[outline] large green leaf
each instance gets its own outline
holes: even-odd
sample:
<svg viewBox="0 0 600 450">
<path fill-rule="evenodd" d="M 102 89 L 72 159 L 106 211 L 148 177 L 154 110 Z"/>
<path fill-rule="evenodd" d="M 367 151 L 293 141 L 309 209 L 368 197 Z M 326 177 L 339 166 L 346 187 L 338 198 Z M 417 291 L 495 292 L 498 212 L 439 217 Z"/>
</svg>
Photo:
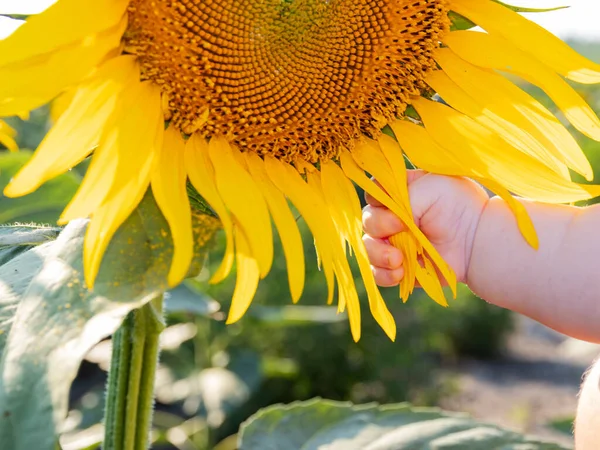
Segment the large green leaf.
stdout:
<svg viewBox="0 0 600 450">
<path fill-rule="evenodd" d="M 55 240 L 33 247 L 0 266 L 0 288 L 3 292 L 0 313 L 4 339 L 0 364 L 0 448 L 14 450 L 54 450 L 57 433 L 66 414 L 69 388 L 77 372 L 81 360 L 91 347 L 117 329 L 125 315 L 167 289 L 166 279 L 173 251 L 168 225 L 149 193 L 116 234 L 107 249 L 93 293 L 84 284 L 82 268 L 82 247 L 87 221 L 81 220 L 70 223 Z M 219 226 L 218 219 L 204 214 L 196 214 L 194 218 L 196 245 L 192 274 L 200 271 L 206 246 Z"/>
<path fill-rule="evenodd" d="M 55 223 L 63 210 L 77 190 L 80 184 L 81 178 L 76 172 L 70 171 L 59 176 L 47 182 L 34 192 L 26 196 L 17 198 L 6 198 L 1 192 L 15 174 L 31 157 L 32 151 L 22 150 L 16 153 L 0 152 L 0 219 L 0 223 L 22 222 Z"/>
<path fill-rule="evenodd" d="M 54 227 L 44 227 L 28 225 L 4 226 L 0 225 L 0 266 L 14 258 L 20 254 L 36 246 L 55 240 L 60 232 L 62 228 Z"/>
<path fill-rule="evenodd" d="M 317 399 L 305 402 L 297 402 L 287 406 L 277 405 L 264 409 L 248 420 L 242 427 L 238 445 L 240 450 L 366 450 L 557 450 L 565 448 L 555 444 L 541 442 L 495 426 L 476 422 L 466 415 L 447 413 L 431 408 L 415 408 L 405 404 L 381 406 L 374 404 L 355 406 L 345 403 Z"/>
</svg>

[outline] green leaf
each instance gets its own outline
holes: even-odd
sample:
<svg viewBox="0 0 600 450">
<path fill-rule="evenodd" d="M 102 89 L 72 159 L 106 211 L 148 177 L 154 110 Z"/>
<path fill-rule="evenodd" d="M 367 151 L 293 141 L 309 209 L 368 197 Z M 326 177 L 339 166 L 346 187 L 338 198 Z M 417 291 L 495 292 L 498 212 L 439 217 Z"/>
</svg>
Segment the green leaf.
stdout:
<svg viewBox="0 0 600 450">
<path fill-rule="evenodd" d="M 431 408 L 416 408 L 405 404 L 381 406 L 374 404 L 356 406 L 346 403 L 316 399 L 305 402 L 297 402 L 290 405 L 276 405 L 260 411 L 242 425 L 238 445 L 240 450 L 316 450 L 326 448 L 330 450 L 419 450 L 424 449 L 449 450 L 559 450 L 565 448 L 556 444 L 541 442 L 495 426 L 479 423 L 463 414 L 447 413 Z"/>
<path fill-rule="evenodd" d="M 46 183 L 34 192 L 24 197 L 14 198 L 5 197 L 1 192 L 10 180 L 31 157 L 32 151 L 23 150 L 14 153 L 0 152 L 0 223 L 22 222 L 55 223 L 63 210 L 78 189 L 82 178 L 73 171 L 60 175 Z"/>
<path fill-rule="evenodd" d="M 62 228 L 54 227 L 42 227 L 30 225 L 20 225 L 6 226 L 0 225 L 0 266 L 5 263 L 33 247 L 56 239 Z"/>
<path fill-rule="evenodd" d="M 209 316 L 220 310 L 220 304 L 215 300 L 198 290 L 192 283 L 184 282 L 183 284 L 167 292 L 165 296 L 165 310 L 168 312 L 186 312 L 202 316 Z"/>
<path fill-rule="evenodd" d="M 513 11 L 521 13 L 525 12 L 534 13 L 539 13 L 555 11 L 569 8 L 569 6 L 563 6 L 547 8 L 536 8 L 522 7 L 510 5 L 503 2 L 499 0 L 491 0 Z"/>
<path fill-rule="evenodd" d="M 151 195 L 147 194 L 137 209 L 117 232 L 107 248 L 93 293 L 84 284 L 82 262 L 83 242 L 87 221 L 81 220 L 70 223 L 55 240 L 33 247 L 0 266 L 0 289 L 4 290 L 0 304 L 1 331 L 9 335 L 1 342 L 0 379 L 0 448 L 15 450 L 51 450 L 55 448 L 56 435 L 66 415 L 69 389 L 83 357 L 92 346 L 115 331 L 128 312 L 144 304 L 169 288 L 166 281 L 173 250 L 168 225 Z M 219 226 L 218 219 L 202 214 L 194 214 L 194 226 L 196 241 L 195 257 L 190 274 L 199 272 L 205 258 L 206 247 Z"/>
<path fill-rule="evenodd" d="M 451 11 L 447 14 L 451 22 L 451 31 L 467 30 L 477 26 L 476 24 L 463 16 L 455 12 Z"/>
</svg>

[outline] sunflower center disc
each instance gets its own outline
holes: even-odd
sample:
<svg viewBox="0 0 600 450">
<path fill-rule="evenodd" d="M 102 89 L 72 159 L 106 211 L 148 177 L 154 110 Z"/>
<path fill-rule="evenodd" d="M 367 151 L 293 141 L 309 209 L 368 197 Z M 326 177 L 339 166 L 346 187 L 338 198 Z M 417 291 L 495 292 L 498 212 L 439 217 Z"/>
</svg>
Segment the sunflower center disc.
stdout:
<svg viewBox="0 0 600 450">
<path fill-rule="evenodd" d="M 163 91 L 165 118 L 186 134 L 199 133 L 206 137 L 224 135 L 243 150 L 272 155 L 289 162 L 299 157 L 310 163 L 332 158 L 362 135 L 376 135 L 389 118 L 402 115 L 412 95 L 419 95 L 425 87 L 423 80 L 426 73 L 436 66 L 431 52 L 438 46 L 440 35 L 449 28 L 444 0 L 132 0 L 129 9 L 129 27 L 125 36 L 125 52 L 137 55 L 142 68 L 142 78 L 157 83 Z"/>
</svg>

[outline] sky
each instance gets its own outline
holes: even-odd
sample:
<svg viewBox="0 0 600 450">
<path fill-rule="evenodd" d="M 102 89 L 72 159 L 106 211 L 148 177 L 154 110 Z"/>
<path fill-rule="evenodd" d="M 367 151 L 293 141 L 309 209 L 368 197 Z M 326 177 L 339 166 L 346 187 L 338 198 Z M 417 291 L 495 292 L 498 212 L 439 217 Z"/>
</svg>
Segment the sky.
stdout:
<svg viewBox="0 0 600 450">
<path fill-rule="evenodd" d="M 600 40 L 600 0 L 520 0 L 506 1 L 505 2 L 525 7 L 538 8 L 565 6 L 570 6 L 568 9 L 545 13 L 526 14 L 527 17 L 543 26 L 545 28 L 564 39 L 571 38 L 576 38 L 588 40 Z"/>
<path fill-rule="evenodd" d="M 527 15 L 530 19 L 535 21 L 563 39 L 574 38 L 589 40 L 600 40 L 600 0 L 503 0 L 507 3 L 525 7 L 540 8 L 562 6 L 570 6 L 570 9 L 553 12 Z M 16 13 L 31 14 L 41 11 L 57 0 L 0 0 L 0 14 L 12 14 Z M 7 35 L 15 25 L 5 20 L 0 20 L 0 38 Z"/>
</svg>

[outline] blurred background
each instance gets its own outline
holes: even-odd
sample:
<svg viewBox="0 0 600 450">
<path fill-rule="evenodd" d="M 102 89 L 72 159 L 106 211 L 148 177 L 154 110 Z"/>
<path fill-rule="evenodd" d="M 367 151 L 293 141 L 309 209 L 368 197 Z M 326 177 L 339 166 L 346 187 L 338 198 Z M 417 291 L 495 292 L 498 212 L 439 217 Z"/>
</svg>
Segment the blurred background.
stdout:
<svg viewBox="0 0 600 450">
<path fill-rule="evenodd" d="M 286 268 L 280 246 L 271 275 L 263 282 L 247 315 L 237 325 L 225 326 L 224 322 L 234 285 L 234 275 L 218 286 L 207 285 L 208 272 L 219 264 L 223 241 L 219 242 L 201 275 L 168 295 L 168 327 L 162 337 L 163 351 L 158 375 L 155 426 L 155 448 L 188 450 L 235 449 L 235 434 L 241 422 L 262 407 L 275 403 L 306 399 L 317 396 L 360 403 L 374 401 L 383 403 L 406 402 L 468 412 L 480 419 L 569 444 L 578 388 L 583 372 L 600 351 L 599 347 L 569 339 L 540 325 L 483 302 L 462 285 L 457 299 L 445 310 L 418 291 L 403 305 L 396 289 L 386 289 L 383 294 L 398 323 L 397 342 L 390 342 L 365 309 L 362 340 L 357 344 L 352 341 L 345 315 L 337 315 L 334 307 L 325 306 L 326 288 L 322 274 L 317 270 L 312 239 L 302 223 L 308 269 L 306 287 L 299 305 L 292 305 L 288 290 Z M 63 450 L 96 449 L 102 436 L 103 391 L 110 358 L 110 340 L 96 345 L 84 362 L 71 391 L 71 410 L 62 441 Z M 53 223 L 77 188 L 86 169 L 85 162 L 24 199 L 16 200 L 0 197 L 0 223 L 24 222 Z M 577 0 L 568 14 L 550 13 L 531 17 L 568 41 L 579 52 L 600 63 L 600 30 L 597 26 L 600 8 L 588 0 Z M 0 187 L 4 186 L 16 170 L 29 158 L 51 124 L 51 108 L 40 108 L 26 120 L 12 118 L 7 121 L 18 131 L 17 141 L 23 150 L 12 154 L 0 146 Z M 595 168 L 600 175 L 600 146 L 573 130 Z M 600 113 L 600 86 L 575 86 L 593 107 Z M 541 91 L 526 85 L 522 86 L 553 110 L 551 103 Z M 36 11 L 44 1 L 19 1 Z M 520 6 L 547 6 L 533 0 L 520 2 Z"/>
</svg>

